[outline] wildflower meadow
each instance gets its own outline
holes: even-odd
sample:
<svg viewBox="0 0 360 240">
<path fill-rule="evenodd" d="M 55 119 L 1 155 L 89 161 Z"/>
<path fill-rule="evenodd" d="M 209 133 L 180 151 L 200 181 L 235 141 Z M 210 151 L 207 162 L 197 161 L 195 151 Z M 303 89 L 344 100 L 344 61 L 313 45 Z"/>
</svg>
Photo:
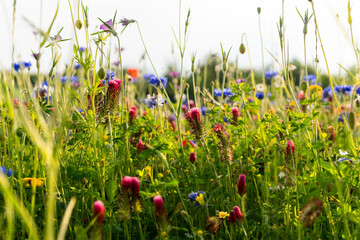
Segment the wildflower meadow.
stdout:
<svg viewBox="0 0 360 240">
<path fill-rule="evenodd" d="M 37 48 L 21 54 L 27 59 L 16 59 L 13 49 L 11 69 L 0 69 L 0 234 L 2 239 L 259 239 L 360 239 L 360 204 L 359 200 L 360 154 L 358 117 L 360 113 L 360 58 L 356 40 L 352 30 L 352 0 L 342 1 L 348 10 L 346 32 L 353 45 L 353 67 L 347 68 L 339 64 L 342 74 L 338 76 L 328 65 L 327 54 L 317 16 L 317 0 L 307 0 L 308 10 L 304 12 L 297 11 L 298 19 L 304 26 L 299 30 L 303 39 L 303 46 L 289 46 L 286 33 L 289 26 L 282 14 L 275 23 L 278 54 L 248 42 L 248 34 L 254 34 L 262 39 L 262 8 L 254 9 L 253 14 L 258 17 L 258 28 L 251 33 L 242 33 L 237 46 L 229 46 L 219 43 L 217 52 L 204 59 L 197 57 L 195 48 L 190 67 L 184 61 L 188 47 L 192 10 L 174 12 L 174 17 L 179 19 L 179 25 L 174 32 L 175 51 L 179 52 L 179 59 L 165 72 L 159 72 L 151 59 L 157 52 L 148 48 L 150 37 L 143 34 L 140 22 L 120 16 L 127 15 L 111 7 L 112 19 L 100 19 L 91 26 L 88 20 L 90 12 L 85 0 L 63 1 L 68 8 L 74 35 L 69 37 L 53 27 L 59 16 L 65 14 L 58 9 L 46 9 L 54 14 L 41 28 L 29 20 L 27 24 L 36 32 L 39 39 Z M 122 40 L 127 38 L 127 28 L 137 29 L 139 46 L 144 52 L 143 59 L 151 68 L 144 68 L 142 64 L 129 68 L 123 55 Z M 73 46 L 72 57 L 62 69 L 62 44 L 71 42 Z M 304 49 L 303 61 L 292 61 L 291 47 Z M 242 69 L 230 58 L 231 54 L 249 64 L 250 68 Z M 41 60 L 43 53 L 51 53 L 50 67 L 43 66 Z M 316 36 L 316 49 L 307 48 L 309 34 Z M 274 63 L 272 68 L 265 66 L 263 54 L 270 54 Z M 262 57 L 251 55 L 252 48 L 261 49 Z M 14 0 L 12 16 L 16 15 L 16 7 L 22 2 Z M 318 56 L 322 56 L 325 68 L 320 69 Z M 253 68 L 254 62 L 260 63 L 260 69 Z M 281 0 L 284 9 L 287 1 Z"/>
</svg>

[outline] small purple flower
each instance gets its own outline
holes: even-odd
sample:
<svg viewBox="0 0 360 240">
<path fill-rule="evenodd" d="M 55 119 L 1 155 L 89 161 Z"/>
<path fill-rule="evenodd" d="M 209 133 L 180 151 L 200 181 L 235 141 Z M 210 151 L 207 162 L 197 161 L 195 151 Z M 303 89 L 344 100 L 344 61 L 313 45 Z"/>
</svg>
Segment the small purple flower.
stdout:
<svg viewBox="0 0 360 240">
<path fill-rule="evenodd" d="M 61 35 L 54 35 L 53 37 L 49 37 L 52 38 L 50 39 L 57 42 L 62 40 L 62 39 Z"/>
<path fill-rule="evenodd" d="M 132 19 L 130 19 L 130 20 L 126 18 L 124 18 L 119 22 L 123 25 L 121 26 L 126 26 L 131 23 L 134 23 L 136 21 Z"/>
<path fill-rule="evenodd" d="M 237 79 L 236 82 L 237 84 L 241 83 L 245 83 L 245 79 Z"/>
<path fill-rule="evenodd" d="M 86 48 L 85 47 L 81 47 L 78 49 L 82 52 L 84 52 Z"/>
<path fill-rule="evenodd" d="M 106 24 L 102 24 L 100 27 L 100 29 L 107 31 L 108 31 L 112 30 L 110 29 L 113 28 L 113 22 L 111 18 L 110 21 L 109 19 L 106 23 L 105 21 Z"/>
<path fill-rule="evenodd" d="M 36 61 L 38 61 L 40 57 L 40 53 L 33 53 L 32 55 Z"/>
</svg>

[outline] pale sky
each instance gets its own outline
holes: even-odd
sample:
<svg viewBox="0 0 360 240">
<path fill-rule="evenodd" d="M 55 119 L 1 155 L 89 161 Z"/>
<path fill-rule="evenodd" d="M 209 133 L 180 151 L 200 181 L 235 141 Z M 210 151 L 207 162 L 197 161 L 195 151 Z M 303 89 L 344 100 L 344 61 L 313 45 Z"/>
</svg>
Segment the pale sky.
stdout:
<svg viewBox="0 0 360 240">
<path fill-rule="evenodd" d="M 264 46 L 280 59 L 280 50 L 277 28 L 277 23 L 281 14 L 281 0 L 224 0 L 220 1 L 210 0 L 182 0 L 181 17 L 183 28 L 188 8 L 191 8 L 189 39 L 185 57 L 185 66 L 188 70 L 191 64 L 190 60 L 192 52 L 196 52 L 197 61 L 203 62 L 209 53 L 220 53 L 220 41 L 226 50 L 232 47 L 229 59 L 234 60 L 239 55 L 238 51 L 242 33 L 247 33 L 253 66 L 261 68 L 261 48 L 258 27 L 258 20 L 257 7 L 261 7 L 261 21 Z M 180 68 L 179 51 L 175 48 L 175 55 L 171 54 L 172 45 L 176 46 L 172 26 L 178 35 L 179 23 L 179 1 L 173 0 L 133 0 L 129 1 L 113 0 L 83 0 L 84 5 L 89 6 L 90 32 L 98 31 L 100 23 L 98 17 L 106 21 L 113 17 L 116 9 L 118 18 L 136 19 L 139 23 L 150 54 L 158 71 L 164 74 L 167 66 L 174 63 L 177 70 Z M 319 24 L 320 32 L 332 72 L 337 74 L 339 70 L 338 63 L 348 66 L 357 63 L 352 49 L 347 21 L 347 0 L 314 0 Z M 36 51 L 38 43 L 29 24 L 25 21 L 24 17 L 31 20 L 35 25 L 39 25 L 41 13 L 43 21 L 42 26 L 43 30 L 49 25 L 56 8 L 57 0 L 17 0 L 15 35 L 15 61 L 21 60 L 35 62 L 31 56 L 31 50 Z M 311 4 L 306 0 L 285 0 L 285 11 L 286 41 L 289 45 L 290 58 L 295 57 L 303 61 L 303 24 L 296 10 L 296 6 L 302 14 L 308 9 L 311 13 Z M 0 30 L 1 34 L 0 43 L 0 68 L 9 68 L 11 63 L 12 0 L 0 0 Z M 144 51 L 136 25 L 128 27 L 121 36 L 122 46 L 126 49 L 123 53 L 123 59 L 125 67 L 137 68 L 140 57 Z M 62 38 L 74 38 L 68 0 L 59 0 L 59 13 L 53 28 L 52 36 L 63 27 Z M 352 9 L 353 27 L 356 44 L 360 39 L 360 1 L 351 0 Z M 308 63 L 315 59 L 315 47 L 314 24 L 312 20 L 308 27 L 307 46 Z M 61 43 L 62 58 L 61 65 L 70 61 L 72 50 L 73 41 Z M 45 49 L 42 53 L 42 69 L 46 72 L 50 69 L 51 49 Z M 265 61 L 268 69 L 279 70 L 271 56 L 264 49 Z M 238 64 L 246 69 L 249 65 L 247 55 L 240 55 Z M 318 49 L 321 71 L 326 71 L 320 45 Z M 85 46 L 84 28 L 77 32 L 80 37 L 80 45 Z M 77 0 L 71 0 L 75 17 L 77 19 Z M 151 72 L 150 64 L 146 63 L 147 70 Z M 40 1 L 44 3 L 40 13 Z M 335 20 L 338 13 L 339 21 Z M 112 44 L 116 43 L 114 38 Z"/>
</svg>

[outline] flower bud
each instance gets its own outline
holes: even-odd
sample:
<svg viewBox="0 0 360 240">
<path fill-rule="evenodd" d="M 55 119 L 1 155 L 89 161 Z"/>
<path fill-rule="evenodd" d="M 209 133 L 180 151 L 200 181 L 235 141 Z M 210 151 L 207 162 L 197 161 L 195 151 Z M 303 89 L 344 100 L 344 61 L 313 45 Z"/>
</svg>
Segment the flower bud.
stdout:
<svg viewBox="0 0 360 240">
<path fill-rule="evenodd" d="M 191 153 L 190 154 L 189 161 L 194 164 L 195 162 L 196 164 L 197 159 L 195 153 L 193 152 Z"/>
<path fill-rule="evenodd" d="M 246 50 L 245 46 L 242 42 L 239 49 L 239 50 L 241 54 L 244 54 Z"/>
<path fill-rule="evenodd" d="M 82 27 L 82 23 L 80 19 L 77 19 L 76 24 L 75 22 L 76 29 L 77 27 L 79 31 Z"/>
</svg>

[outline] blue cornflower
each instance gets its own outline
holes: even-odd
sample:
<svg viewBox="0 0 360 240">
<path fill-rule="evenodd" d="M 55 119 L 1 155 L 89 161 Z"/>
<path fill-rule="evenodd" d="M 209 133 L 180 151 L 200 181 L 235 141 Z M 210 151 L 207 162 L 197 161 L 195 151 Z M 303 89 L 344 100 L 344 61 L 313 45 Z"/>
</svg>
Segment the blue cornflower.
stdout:
<svg viewBox="0 0 360 240">
<path fill-rule="evenodd" d="M 323 92 L 323 97 L 324 99 L 328 97 L 332 96 L 332 92 L 331 87 L 328 87 L 324 89 Z"/>
<path fill-rule="evenodd" d="M 231 94 L 231 89 L 225 89 L 222 91 L 224 91 L 223 95 L 226 96 L 232 96 L 233 94 L 232 92 Z"/>
<path fill-rule="evenodd" d="M 226 117 L 224 117 L 223 120 L 226 124 L 228 121 Z"/>
<path fill-rule="evenodd" d="M 151 73 L 152 74 L 144 74 L 143 77 L 144 79 L 148 80 L 153 77 L 157 77 L 155 75 Z"/>
<path fill-rule="evenodd" d="M 3 165 L 0 170 L 2 173 L 8 177 L 10 177 L 13 173 L 14 172 L 10 169 L 6 169 L 5 165 L 4 167 Z"/>
<path fill-rule="evenodd" d="M 268 71 L 270 72 L 265 72 L 265 78 L 267 79 L 271 79 L 278 75 L 278 73 L 274 71 Z"/>
<path fill-rule="evenodd" d="M 359 87 L 355 90 L 356 94 L 360 95 L 360 87 Z"/>
<path fill-rule="evenodd" d="M 15 71 L 17 72 L 21 69 L 24 68 L 28 68 L 28 69 L 32 66 L 31 62 L 27 62 L 23 61 L 22 62 L 16 63 L 15 62 L 13 66 Z"/>
<path fill-rule="evenodd" d="M 311 82 L 315 80 L 316 78 L 317 77 L 313 74 L 311 74 L 307 76 L 307 79 L 305 74 L 304 78 L 303 76 L 303 80 L 306 81 L 308 79 L 309 82 Z"/>
<path fill-rule="evenodd" d="M 115 76 L 115 72 L 113 71 L 110 72 L 108 71 L 107 70 L 105 80 L 109 80 L 110 77 L 111 79 L 112 80 L 113 80 Z"/>
<path fill-rule="evenodd" d="M 205 205 L 205 201 L 204 198 L 205 192 L 201 191 L 197 191 L 199 192 L 192 192 L 188 195 L 190 202 L 195 202 L 195 206 L 204 205 Z"/>
<path fill-rule="evenodd" d="M 78 49 L 82 52 L 84 52 L 86 48 L 85 47 L 81 47 Z"/>
<path fill-rule="evenodd" d="M 156 76 L 154 76 L 149 79 L 149 84 L 151 84 L 157 87 L 159 87 L 161 85 L 160 82 L 161 79 L 162 86 L 163 84 L 164 88 L 166 88 L 167 82 L 168 81 L 167 78 L 163 77 L 160 77 L 160 81 Z"/>
<path fill-rule="evenodd" d="M 79 82 L 79 78 L 76 76 L 72 76 L 71 79 L 71 84 L 76 83 L 78 83 Z"/>
<path fill-rule="evenodd" d="M 202 106 L 201 108 L 201 112 L 203 116 L 206 116 L 206 110 L 207 110 L 206 106 Z"/>
<path fill-rule="evenodd" d="M 264 93 L 262 92 L 256 92 L 256 96 L 255 94 L 256 98 L 259 98 L 257 99 L 262 100 L 264 97 Z"/>
<path fill-rule="evenodd" d="M 15 71 L 18 72 L 20 68 L 20 64 L 18 63 L 14 63 L 14 65 L 13 66 Z"/>
<path fill-rule="evenodd" d="M 22 62 L 25 68 L 30 68 L 32 66 L 31 62 L 24 62 L 26 61 Z"/>
<path fill-rule="evenodd" d="M 67 80 L 67 77 L 66 76 L 62 76 L 64 77 L 60 77 L 62 78 L 60 79 L 63 85 L 64 84 L 65 84 Z"/>
<path fill-rule="evenodd" d="M 340 86 L 335 86 L 334 89 L 336 93 L 343 93 L 349 95 L 351 94 L 353 86 L 349 85 L 338 85 Z"/>
<path fill-rule="evenodd" d="M 214 96 L 216 97 L 220 97 L 222 94 L 222 90 L 218 89 L 214 89 Z"/>
</svg>

